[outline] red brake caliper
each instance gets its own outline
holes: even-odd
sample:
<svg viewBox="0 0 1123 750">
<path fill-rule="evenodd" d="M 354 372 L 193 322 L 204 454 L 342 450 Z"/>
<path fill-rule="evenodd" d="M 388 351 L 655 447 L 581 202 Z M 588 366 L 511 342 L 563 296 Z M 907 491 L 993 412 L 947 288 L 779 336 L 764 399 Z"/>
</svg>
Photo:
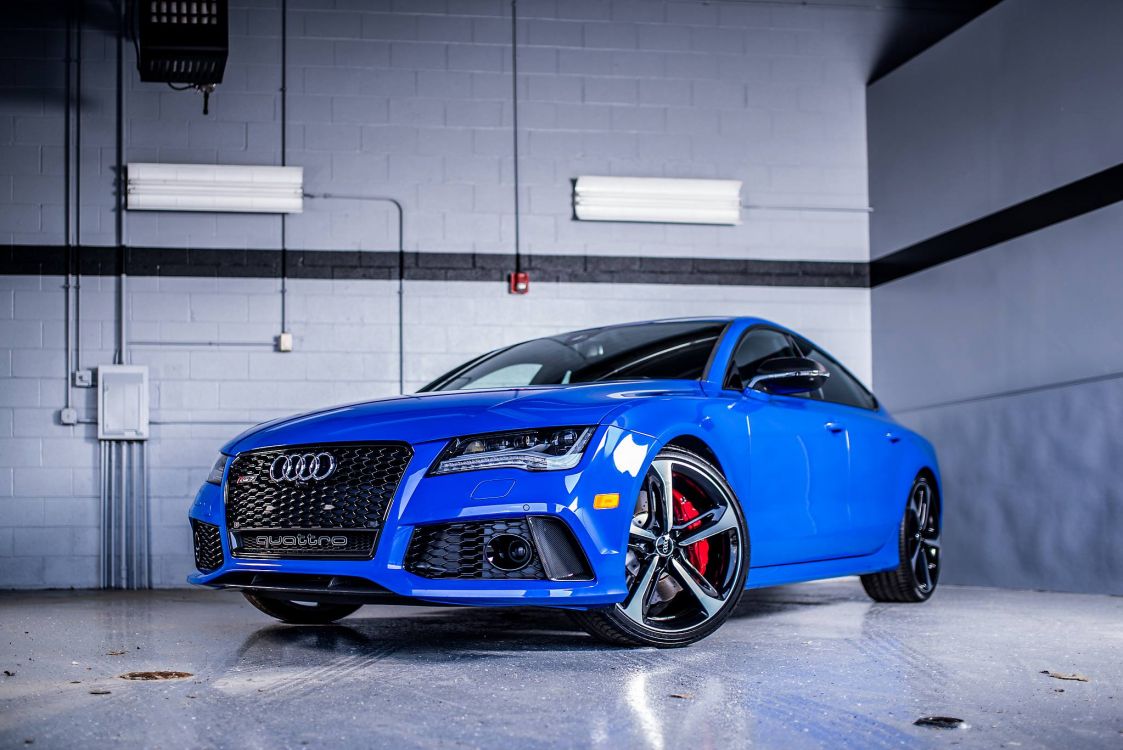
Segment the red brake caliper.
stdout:
<svg viewBox="0 0 1123 750">
<path fill-rule="evenodd" d="M 673 492 L 673 511 L 676 524 L 687 522 L 700 516 L 699 512 L 685 495 L 676 488 Z M 702 540 L 686 548 L 688 559 L 698 572 L 705 576 L 709 560 L 709 540 Z M 701 522 L 697 522 L 686 527 L 687 531 L 693 531 L 701 526 Z"/>
</svg>

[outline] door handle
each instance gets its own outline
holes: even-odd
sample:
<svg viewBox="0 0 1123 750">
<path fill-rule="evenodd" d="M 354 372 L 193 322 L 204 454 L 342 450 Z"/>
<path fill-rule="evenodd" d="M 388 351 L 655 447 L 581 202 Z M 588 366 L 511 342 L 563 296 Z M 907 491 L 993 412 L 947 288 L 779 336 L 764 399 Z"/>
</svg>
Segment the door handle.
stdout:
<svg viewBox="0 0 1123 750">
<path fill-rule="evenodd" d="M 832 433 L 838 433 L 843 432 L 845 428 L 843 424 L 833 421 L 829 421 L 824 424 L 825 429 Z"/>
<path fill-rule="evenodd" d="M 885 433 L 885 438 L 891 443 L 895 444 L 900 442 L 901 438 L 896 434 L 892 432 Z"/>
</svg>

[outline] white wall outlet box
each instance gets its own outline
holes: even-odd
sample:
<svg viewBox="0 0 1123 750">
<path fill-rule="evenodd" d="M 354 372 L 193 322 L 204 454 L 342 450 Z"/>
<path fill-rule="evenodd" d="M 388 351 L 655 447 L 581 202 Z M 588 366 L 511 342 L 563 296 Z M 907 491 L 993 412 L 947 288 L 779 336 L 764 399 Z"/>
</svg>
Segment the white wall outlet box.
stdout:
<svg viewBox="0 0 1123 750">
<path fill-rule="evenodd" d="M 289 352 L 293 351 L 293 336 L 291 332 L 281 332 L 276 339 L 277 351 L 282 352 Z"/>
<path fill-rule="evenodd" d="M 582 220 L 736 225 L 741 223 L 741 180 L 646 178 L 591 176 L 577 177 L 574 188 L 574 207 L 576 218 Z"/>
<path fill-rule="evenodd" d="M 129 163 L 127 167 L 127 209 L 133 210 L 286 213 L 302 213 L 303 197 L 303 167 L 138 163 Z"/>
<path fill-rule="evenodd" d="M 61 425 L 74 425 L 78 423 L 78 414 L 76 409 L 72 408 L 64 408 L 59 411 L 59 420 Z"/>
<path fill-rule="evenodd" d="M 148 368 L 144 366 L 122 365 L 103 365 L 98 367 L 98 439 L 103 440 L 146 440 L 149 436 L 149 409 Z"/>
<path fill-rule="evenodd" d="M 93 369 L 81 369 L 73 372 L 73 384 L 75 387 L 90 388 L 94 385 Z"/>
</svg>

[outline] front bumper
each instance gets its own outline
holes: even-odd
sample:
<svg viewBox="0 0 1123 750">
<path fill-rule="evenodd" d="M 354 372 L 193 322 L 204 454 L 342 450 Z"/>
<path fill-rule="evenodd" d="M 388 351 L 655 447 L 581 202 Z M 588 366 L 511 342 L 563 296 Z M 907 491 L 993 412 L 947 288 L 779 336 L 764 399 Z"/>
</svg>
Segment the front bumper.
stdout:
<svg viewBox="0 0 1123 750">
<path fill-rule="evenodd" d="M 626 596 L 624 558 L 635 497 L 654 442 L 649 436 L 612 427 L 599 426 L 580 464 L 572 470 L 541 472 L 499 469 L 426 477 L 426 472 L 447 441 L 413 444 L 414 454 L 390 504 L 373 557 L 362 560 L 285 559 L 250 559 L 233 557 L 227 528 L 222 487 L 206 483 L 198 492 L 189 517 L 220 528 L 223 564 L 216 571 L 189 575 L 189 583 L 222 588 L 224 582 L 252 580 L 250 573 L 359 579 L 389 593 L 387 597 L 371 594 L 369 601 L 400 599 L 449 604 L 486 605 L 532 605 L 582 609 L 621 602 Z M 594 577 L 588 581 L 433 579 L 411 573 L 405 567 L 406 553 L 415 527 L 435 524 L 546 515 L 564 521 L 588 559 Z M 595 494 L 620 493 L 620 505 L 612 509 L 593 509 Z"/>
</svg>

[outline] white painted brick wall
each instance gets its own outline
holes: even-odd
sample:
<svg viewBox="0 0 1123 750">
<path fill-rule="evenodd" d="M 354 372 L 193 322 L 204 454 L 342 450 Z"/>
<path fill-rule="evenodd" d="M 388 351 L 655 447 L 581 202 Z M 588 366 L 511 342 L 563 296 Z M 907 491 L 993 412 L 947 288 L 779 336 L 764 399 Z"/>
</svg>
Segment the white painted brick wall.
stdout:
<svg viewBox="0 0 1123 750">
<path fill-rule="evenodd" d="M 864 83 L 886 35 L 902 29 L 900 11 L 871 7 L 709 3 L 698 0 L 522 0 L 520 7 L 522 234 L 527 252 L 840 260 L 868 258 L 865 215 L 749 210 L 739 228 L 578 223 L 570 219 L 569 180 L 581 174 L 740 177 L 750 204 L 866 205 Z M 447 3 L 348 3 L 349 8 L 318 10 L 315 3 L 289 3 L 288 163 L 303 166 L 308 191 L 395 195 L 405 203 L 409 250 L 508 252 L 513 247 L 509 2 L 457 0 Z M 277 355 L 269 346 L 280 325 L 277 279 L 130 278 L 130 337 L 132 361 L 151 367 L 152 437 L 149 456 L 156 584 L 179 585 L 191 567 L 186 509 L 221 443 L 242 427 L 204 421 L 256 421 L 303 409 L 392 393 L 398 387 L 396 283 L 291 280 L 287 309 L 297 351 Z M 65 393 L 61 278 L 0 277 L 0 587 L 89 586 L 96 584 L 97 452 L 94 427 L 55 424 Z M 469 356 L 519 339 L 608 322 L 694 314 L 759 314 L 801 329 L 869 378 L 869 293 L 863 290 L 534 283 L 528 297 L 509 297 L 498 284 L 412 281 L 406 285 L 406 386 L 412 389 Z M 280 17 L 277 8 L 236 1 L 231 12 L 231 55 L 225 79 L 204 119 L 199 96 L 136 80 L 131 45 L 126 45 L 126 161 L 274 164 L 279 162 Z M 0 97 L 0 242 L 59 245 L 63 243 L 62 24 L 50 29 L 12 25 L 0 30 L 0 79 L 20 91 Z M 113 244 L 115 41 L 91 27 L 83 44 L 82 243 Z M 277 248 L 281 237 L 276 216 L 128 213 L 126 237 L 131 246 Z M 293 249 L 391 249 L 397 227 L 386 207 L 352 201 L 310 201 L 286 228 Z M 86 277 L 83 286 L 81 367 L 110 362 L 116 345 L 115 279 Z M 75 404 L 84 417 L 94 417 L 93 390 L 76 389 Z M 242 346 L 200 347 L 194 341 L 244 342 Z M 932 23 L 930 10 L 905 22 Z"/>
<path fill-rule="evenodd" d="M 525 0 L 519 4 L 521 133 L 525 249 L 530 252 L 865 260 L 868 254 L 866 215 L 748 211 L 741 227 L 691 228 L 571 222 L 569 180 L 583 174 L 737 178 L 745 181 L 744 199 L 751 204 L 862 206 L 866 204 L 865 81 L 889 30 L 903 27 L 900 10 L 870 7 L 705 4 L 698 0 L 653 0 L 637 5 L 621 0 L 587 3 Z M 509 3 L 455 1 L 429 10 L 414 3 L 354 5 L 349 9 L 290 6 L 288 58 L 288 163 L 304 166 L 308 190 L 395 195 L 409 208 L 409 243 L 430 251 L 501 251 L 513 243 Z M 224 82 L 212 98 L 212 114 L 202 117 L 200 96 L 140 82 L 134 74 L 132 45 L 126 45 L 127 160 L 272 164 L 279 162 L 280 8 L 239 1 L 231 10 L 231 53 Z M 0 42 L 16 56 L 9 69 L 24 94 L 0 99 L 0 189 L 0 216 L 0 240 L 23 243 L 61 243 L 63 230 L 61 75 L 62 33 L 60 27 L 0 29 Z M 83 116 L 82 241 L 113 243 L 115 41 L 107 30 L 89 29 L 83 47 Z M 129 214 L 128 241 L 140 246 L 277 247 L 281 230 L 276 216 Z M 293 248 L 390 248 L 397 230 L 380 209 L 338 203 L 316 206 L 289 221 L 288 241 Z M 932 22 L 931 10 L 906 20 Z"/>
<path fill-rule="evenodd" d="M 254 422 L 322 406 L 392 394 L 397 391 L 397 282 L 302 280 L 289 281 L 289 324 L 295 339 L 294 353 L 274 353 L 269 345 L 279 326 L 279 287 L 275 281 L 135 278 L 130 280 L 131 340 L 160 340 L 161 346 L 132 346 L 131 362 L 149 366 L 153 427 L 148 449 L 156 585 L 179 586 L 192 567 L 186 510 L 222 442 Z M 9 292 L 25 302 L 22 311 L 48 320 L 12 318 L 12 307 L 0 306 L 0 331 L 0 361 L 51 363 L 49 367 L 0 377 L 0 587 L 94 586 L 97 579 L 97 445 L 94 425 L 65 427 L 55 423 L 64 395 L 61 327 L 51 324 L 51 307 L 63 308 L 59 277 L 0 277 L 0 300 Z M 508 296 L 501 285 L 472 282 L 410 282 L 406 284 L 406 380 L 410 391 L 479 352 L 529 338 L 593 325 L 668 316 L 758 314 L 799 329 L 836 353 L 866 379 L 870 370 L 868 290 L 538 283 L 528 296 Z M 113 306 L 99 305 L 83 318 L 84 329 L 105 330 L 105 345 L 84 350 L 82 367 L 111 362 L 114 337 Z M 84 289 L 113 299 L 115 279 L 86 278 Z M 92 390 L 75 389 L 76 403 L 84 418 L 96 416 Z M 179 346 L 175 341 L 239 341 L 246 345 L 217 347 Z M 214 308 L 228 311 L 230 320 L 211 320 Z M 259 322 L 246 321 L 253 309 L 261 311 Z M 214 419 L 232 424 L 204 424 Z"/>
</svg>

